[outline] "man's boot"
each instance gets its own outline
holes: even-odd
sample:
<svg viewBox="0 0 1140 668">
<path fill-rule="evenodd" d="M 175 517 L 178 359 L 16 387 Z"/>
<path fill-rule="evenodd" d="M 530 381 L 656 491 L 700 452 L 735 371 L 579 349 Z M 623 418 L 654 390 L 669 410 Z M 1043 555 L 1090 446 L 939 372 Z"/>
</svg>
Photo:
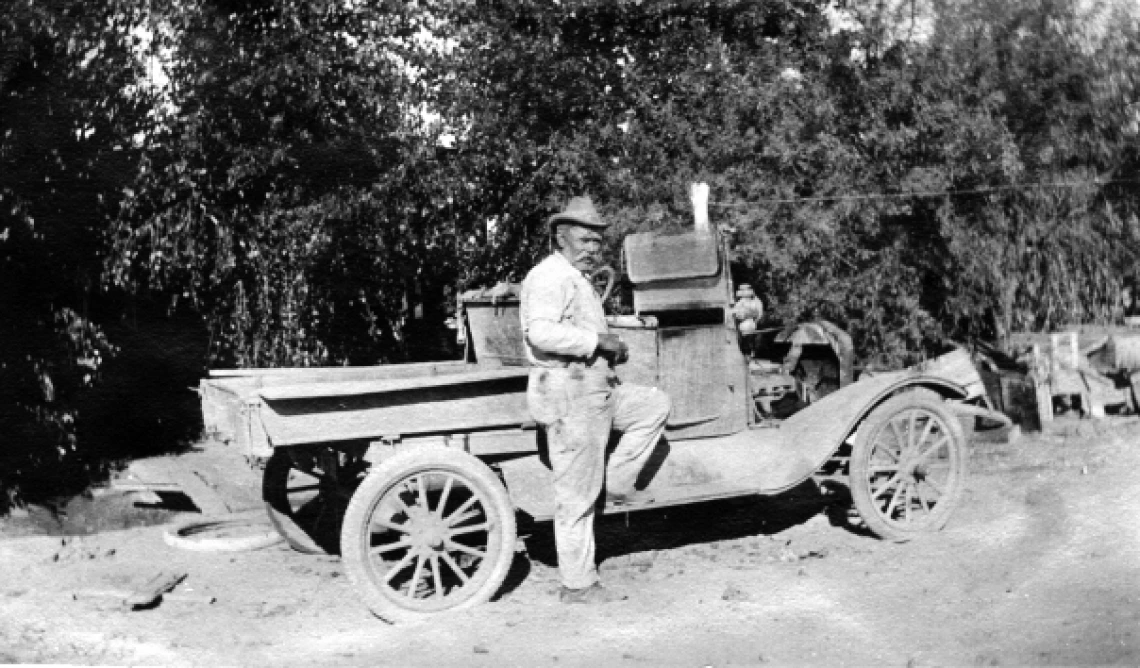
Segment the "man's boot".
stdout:
<svg viewBox="0 0 1140 668">
<path fill-rule="evenodd" d="M 600 582 L 596 582 L 588 587 L 577 589 L 568 588 L 564 586 L 560 588 L 559 600 L 563 603 L 592 604 L 602 604 L 626 600 L 628 596 L 616 593 L 606 589 Z"/>
<path fill-rule="evenodd" d="M 636 490 L 624 494 L 607 492 L 605 496 L 605 500 L 607 504 L 615 507 L 650 505 L 655 501 L 654 494 L 645 490 Z"/>
</svg>

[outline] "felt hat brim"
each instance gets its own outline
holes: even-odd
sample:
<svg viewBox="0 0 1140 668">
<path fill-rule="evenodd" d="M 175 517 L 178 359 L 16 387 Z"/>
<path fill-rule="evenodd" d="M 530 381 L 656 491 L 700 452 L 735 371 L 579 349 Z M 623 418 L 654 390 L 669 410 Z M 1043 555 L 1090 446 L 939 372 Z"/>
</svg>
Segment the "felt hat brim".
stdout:
<svg viewBox="0 0 1140 668">
<path fill-rule="evenodd" d="M 567 204 L 564 210 L 551 216 L 546 223 L 551 232 L 557 224 L 575 224 L 598 229 L 603 229 L 609 227 L 609 223 L 603 220 L 595 208 L 590 197 L 573 197 Z"/>
</svg>

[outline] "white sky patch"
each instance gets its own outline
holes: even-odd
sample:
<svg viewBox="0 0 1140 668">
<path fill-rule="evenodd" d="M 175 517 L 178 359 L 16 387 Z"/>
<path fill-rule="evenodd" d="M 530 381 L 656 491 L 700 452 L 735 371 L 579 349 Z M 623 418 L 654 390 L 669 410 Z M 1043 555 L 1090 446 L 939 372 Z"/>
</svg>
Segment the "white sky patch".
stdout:
<svg viewBox="0 0 1140 668">
<path fill-rule="evenodd" d="M 159 102 L 149 115 L 159 119 L 170 117 L 178 111 L 168 94 L 171 81 L 168 73 L 175 57 L 175 49 L 168 45 L 178 42 L 170 25 L 144 15 L 130 31 L 134 52 L 143 74 L 137 84 L 128 87 L 127 93 L 143 92 L 159 96 Z M 361 65 L 376 67 L 385 61 L 399 70 L 413 83 L 421 77 L 419 69 L 406 62 L 392 48 L 387 48 L 383 40 L 375 41 L 343 31 L 338 35 L 347 49 L 354 52 Z M 438 135 L 438 144 L 450 148 L 464 137 L 463 128 L 446 127 L 439 113 L 423 105 L 404 109 L 404 113 L 416 132 L 426 135 Z M 428 27 L 422 27 L 409 40 L 412 45 L 430 52 L 450 54 L 458 44 L 458 40 L 438 38 Z M 86 54 L 82 63 L 84 67 L 101 54 L 96 47 Z M 355 12 L 363 5 L 359 0 L 345 0 L 344 7 Z M 136 135 L 133 139 L 136 146 L 144 144 L 146 137 Z M 156 31 L 163 39 L 156 40 Z M 164 45 L 156 47 L 156 41 Z"/>
<path fill-rule="evenodd" d="M 96 47 L 88 50 L 85 54 L 83 59 L 78 66 L 82 69 L 86 69 L 89 65 L 100 53 L 100 49 Z"/>
<path fill-rule="evenodd" d="M 803 77 L 802 73 L 797 69 L 793 67 L 788 67 L 780 72 L 779 78 L 784 81 L 793 82 L 797 82 L 802 81 Z"/>
<path fill-rule="evenodd" d="M 824 8 L 823 12 L 828 21 L 831 34 L 835 34 L 845 31 L 856 33 L 863 32 L 865 28 L 864 21 L 872 17 L 878 17 L 886 27 L 887 45 L 901 41 L 905 42 L 924 43 L 932 36 L 936 18 L 933 5 L 930 0 L 855 0 L 840 8 L 834 1 Z"/>
<path fill-rule="evenodd" d="M 1078 4 L 1078 11 L 1083 19 L 1080 25 L 1080 32 L 1070 37 L 1090 55 L 1107 42 L 1116 39 L 1123 39 L 1119 24 L 1123 21 L 1132 23 L 1134 29 L 1140 21 L 1140 0 L 1081 0 Z"/>
<path fill-rule="evenodd" d="M 830 4 L 823 8 L 823 12 L 829 23 L 829 28 L 832 35 L 836 34 L 843 31 L 856 32 L 861 32 L 863 28 L 861 23 L 850 9 L 846 8 L 839 8 L 834 4 Z"/>
<path fill-rule="evenodd" d="M 170 81 L 164 63 L 170 62 L 174 52 L 169 48 L 154 48 L 154 33 L 150 26 L 138 25 L 131 30 L 130 36 L 139 40 L 134 45 L 134 52 L 136 56 L 143 65 L 145 74 L 144 81 L 145 85 L 153 90 L 160 90 L 169 85 Z"/>
</svg>

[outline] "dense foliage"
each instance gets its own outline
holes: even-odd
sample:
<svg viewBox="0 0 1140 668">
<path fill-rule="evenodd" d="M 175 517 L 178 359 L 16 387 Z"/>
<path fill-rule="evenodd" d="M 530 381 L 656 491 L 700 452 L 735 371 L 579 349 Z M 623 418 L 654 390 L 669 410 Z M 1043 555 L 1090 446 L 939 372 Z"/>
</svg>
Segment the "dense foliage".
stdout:
<svg viewBox="0 0 1140 668">
<path fill-rule="evenodd" d="M 465 54 L 457 80 L 470 82 L 469 95 L 457 94 L 450 114 L 465 121 L 460 150 L 476 167 L 464 173 L 489 175 L 477 193 L 508 191 L 470 209 L 474 215 L 502 214 L 499 260 L 483 278 L 512 265 L 519 272 L 534 258 L 516 249 L 542 250 L 539 220 L 573 191 L 591 190 L 624 230 L 687 224 L 687 183 L 700 179 L 712 184 L 715 222 L 735 228 L 738 278 L 754 283 L 782 318 L 797 319 L 818 315 L 836 319 L 851 331 L 862 355 L 884 354 L 897 363 L 947 339 L 1002 338 L 1011 331 L 1110 318 L 1119 281 L 1137 261 L 1137 24 L 1117 18 L 1106 36 L 1087 35 L 1088 18 L 1066 2 L 974 3 L 937 8 L 941 19 L 923 43 L 891 42 L 868 16 L 859 31 L 832 31 L 818 3 L 806 3 L 617 4 L 586 3 L 571 13 L 507 4 L 490 20 L 481 5 L 460 31 Z M 1036 187 L 1040 184 L 1087 184 L 1079 187 Z"/>
<path fill-rule="evenodd" d="M 904 363 L 950 340 L 1003 338 L 1012 331 L 1112 319 L 1119 285 L 1139 260 L 1140 29 L 1133 14 L 1067 0 L 901 3 L 933 20 L 906 28 L 879 3 L 757 2 L 382 2 L 315 0 L 29 0 L 0 9 L 0 419 L 4 421 L 3 489 L 67 461 L 86 471 L 99 462 L 76 451 L 76 401 L 115 350 L 102 329 L 140 301 L 201 318 L 209 346 L 188 367 L 391 363 L 443 354 L 455 290 L 520 276 L 547 248 L 543 220 L 572 195 L 589 192 L 621 232 L 689 225 L 688 183 L 711 184 L 713 222 L 733 230 L 737 279 L 755 284 L 775 318 L 830 317 L 852 332 L 860 357 Z"/>
<path fill-rule="evenodd" d="M 92 317 L 102 274 L 102 237 L 115 210 L 116 192 L 135 167 L 129 138 L 141 129 L 150 100 L 134 87 L 140 70 L 130 49 L 130 27 L 137 14 L 131 3 L 73 1 L 5 3 L 0 19 L 0 512 L 13 496 L 15 480 L 33 487 L 53 478 L 84 482 L 104 467 L 102 459 L 78 447 L 76 403 L 84 389 L 93 385 L 113 347 Z"/>
</svg>

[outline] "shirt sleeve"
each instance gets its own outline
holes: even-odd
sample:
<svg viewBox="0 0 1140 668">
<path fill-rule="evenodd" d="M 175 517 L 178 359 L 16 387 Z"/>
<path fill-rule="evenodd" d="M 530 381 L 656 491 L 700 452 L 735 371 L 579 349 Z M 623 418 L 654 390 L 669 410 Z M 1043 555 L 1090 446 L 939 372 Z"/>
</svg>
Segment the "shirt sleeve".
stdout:
<svg viewBox="0 0 1140 668">
<path fill-rule="evenodd" d="M 526 319 L 523 326 L 528 343 L 542 352 L 575 357 L 589 357 L 597 347 L 598 337 L 597 333 L 562 320 L 565 305 L 570 297 L 569 293 L 574 287 L 567 281 L 536 281 L 526 287 L 523 297 L 526 301 Z"/>
</svg>

